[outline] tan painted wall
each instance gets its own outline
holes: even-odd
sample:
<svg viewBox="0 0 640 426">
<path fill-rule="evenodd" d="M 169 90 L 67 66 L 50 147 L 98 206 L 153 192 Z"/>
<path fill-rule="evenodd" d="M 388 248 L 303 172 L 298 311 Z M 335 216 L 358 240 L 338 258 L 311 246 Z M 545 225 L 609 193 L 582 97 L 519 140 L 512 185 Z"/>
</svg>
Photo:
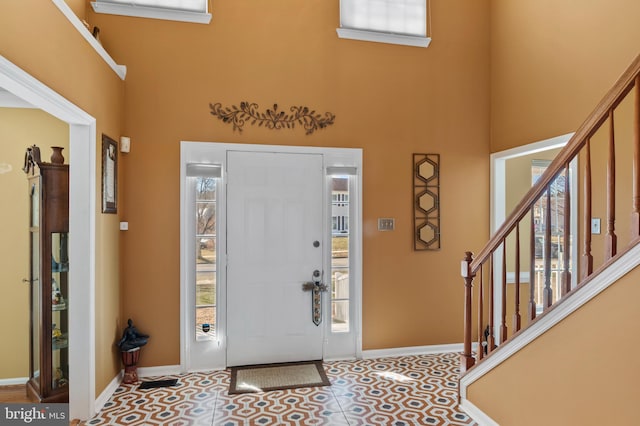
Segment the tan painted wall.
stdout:
<svg viewBox="0 0 640 426">
<path fill-rule="evenodd" d="M 0 225 L 0 233 L 4 242 L 0 246 L 0 281 L 2 285 L 3 307 L 0 311 L 0 324 L 5 324 L 0 335 L 4 342 L 10 342 L 10 350 L 0 350 L 0 379 L 28 377 L 29 373 L 29 286 L 21 282 L 23 278 L 28 278 L 29 270 L 29 233 L 28 223 L 29 213 L 27 176 L 22 170 L 26 148 L 34 144 L 40 146 L 43 160 L 48 161 L 51 151 L 50 146 L 64 146 L 63 156 L 67 154 L 69 141 L 69 126 L 40 110 L 30 109 L 0 108 L 0 187 L 0 198 L 3 204 Z M 7 164 L 12 169 L 5 172 Z"/>
<path fill-rule="evenodd" d="M 360 147 L 364 149 L 364 265 L 363 346 L 367 349 L 462 342 L 462 282 L 459 276 L 459 262 L 465 250 L 478 248 L 488 236 L 489 1 L 457 0 L 432 2 L 433 45 L 424 49 L 337 39 L 335 30 L 339 23 L 337 2 L 235 0 L 231 2 L 213 2 L 213 22 L 209 26 L 90 14 L 91 23 L 101 27 L 101 41 L 128 70 L 126 85 L 126 134 L 132 138 L 132 153 L 122 156 L 124 204 L 122 214 L 131 228 L 122 238 L 123 319 L 132 316 L 141 330 L 152 334 L 141 360 L 142 366 L 179 364 L 179 140 L 188 140 L 311 146 Z M 412 252 L 412 212 L 411 161 L 413 152 L 441 153 L 442 168 L 442 250 L 437 252 Z M 273 131 L 247 125 L 241 134 L 209 115 L 209 102 L 235 105 L 244 100 L 258 103 L 260 107 L 306 105 L 321 112 L 330 111 L 336 115 L 336 124 L 307 137 L 301 129 Z M 377 232 L 377 217 L 396 217 L 396 232 Z"/>
<path fill-rule="evenodd" d="M 86 20 L 86 9 L 90 0 L 65 0 L 65 2 L 81 20 Z"/>
<path fill-rule="evenodd" d="M 502 426 L 553 425 L 629 425 L 637 423 L 637 384 L 640 379 L 640 367 L 629 357 L 640 351 L 640 341 L 629 336 L 638 335 L 640 320 L 640 308 L 637 301 L 640 296 L 640 267 L 636 267 L 633 271 L 528 346 L 468 387 L 468 399 Z"/>
<path fill-rule="evenodd" d="M 506 0 L 491 0 L 491 127 L 492 131 L 491 150 L 494 152 L 571 132 L 579 126 L 623 71 L 639 53 L 640 25 L 636 24 L 640 11 L 640 2 L 633 0 L 596 0 L 577 3 L 573 0 L 544 0 L 529 2 Z"/>
<path fill-rule="evenodd" d="M 117 76 L 68 22 L 52 2 L 43 2 L 39 0 L 23 0 L 19 1 L 0 2 L 0 54 L 96 118 L 97 128 L 96 141 L 98 165 L 100 164 L 100 136 L 103 131 L 117 139 L 121 133 L 124 85 Z M 119 247 L 118 215 L 101 215 L 98 210 L 96 220 L 96 331 L 96 390 L 98 395 L 120 370 L 120 363 L 114 342 L 121 332 L 120 317 Z M 100 167 L 98 166 L 97 181 L 99 186 Z M 101 193 L 98 186 L 97 197 Z"/>
</svg>

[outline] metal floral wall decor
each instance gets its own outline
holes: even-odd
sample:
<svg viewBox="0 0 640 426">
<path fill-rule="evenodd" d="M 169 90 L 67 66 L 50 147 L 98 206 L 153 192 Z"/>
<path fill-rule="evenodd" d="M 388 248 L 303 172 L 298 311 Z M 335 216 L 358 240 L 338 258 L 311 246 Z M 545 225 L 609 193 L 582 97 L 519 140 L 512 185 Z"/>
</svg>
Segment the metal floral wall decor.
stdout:
<svg viewBox="0 0 640 426">
<path fill-rule="evenodd" d="M 414 215 L 414 250 L 438 250 L 441 248 L 440 241 L 440 204 L 439 200 L 440 178 L 440 158 L 439 154 L 413 154 L 413 177 Z"/>
<path fill-rule="evenodd" d="M 252 125 L 264 126 L 269 129 L 294 129 L 297 123 L 305 129 L 307 135 L 311 134 L 317 130 L 322 129 L 334 123 L 335 115 L 327 111 L 323 115 L 305 106 L 293 106 L 289 108 L 290 113 L 278 110 L 278 105 L 274 104 L 272 109 L 267 109 L 263 112 L 260 111 L 258 104 L 242 101 L 239 106 L 235 105 L 223 107 L 221 103 L 210 104 L 211 114 L 226 123 L 233 124 L 233 129 L 242 132 L 244 124 L 248 122 Z"/>
</svg>

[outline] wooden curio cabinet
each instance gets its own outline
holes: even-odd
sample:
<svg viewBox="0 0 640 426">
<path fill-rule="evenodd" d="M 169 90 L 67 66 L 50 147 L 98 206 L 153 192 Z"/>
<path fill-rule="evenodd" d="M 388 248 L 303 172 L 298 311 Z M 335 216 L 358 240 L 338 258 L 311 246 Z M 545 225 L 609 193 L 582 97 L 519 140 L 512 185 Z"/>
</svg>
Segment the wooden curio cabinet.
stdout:
<svg viewBox="0 0 640 426">
<path fill-rule="evenodd" d="M 30 259 L 30 376 L 27 385 L 27 394 L 41 402 L 68 402 L 68 388 L 69 359 L 68 348 L 68 300 L 69 296 L 68 279 L 69 268 L 68 249 L 69 214 L 69 166 L 62 163 L 60 150 L 57 151 L 58 157 L 52 156 L 52 160 L 59 164 L 41 162 L 38 148 L 34 146 L 27 149 L 24 169 L 28 176 Z"/>
</svg>

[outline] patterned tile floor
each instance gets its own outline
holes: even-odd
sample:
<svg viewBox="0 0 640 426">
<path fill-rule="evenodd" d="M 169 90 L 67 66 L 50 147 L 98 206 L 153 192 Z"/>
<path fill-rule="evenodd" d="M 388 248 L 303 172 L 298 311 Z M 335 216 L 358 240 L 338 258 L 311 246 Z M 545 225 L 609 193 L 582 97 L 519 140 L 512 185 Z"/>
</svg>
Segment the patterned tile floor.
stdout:
<svg viewBox="0 0 640 426">
<path fill-rule="evenodd" d="M 350 361 L 325 362 L 324 366 L 332 385 L 328 387 L 307 388 L 251 394 L 228 395 L 229 371 L 179 375 L 179 386 L 138 391 L 137 385 L 121 385 L 96 417 L 83 424 L 88 425 L 213 425 L 217 426 L 256 425 L 355 425 L 370 426 L 387 425 L 398 426 L 421 425 L 476 425 L 468 416 L 457 408 L 458 354 L 444 354 Z M 172 378 L 165 376 L 153 379 Z"/>
</svg>

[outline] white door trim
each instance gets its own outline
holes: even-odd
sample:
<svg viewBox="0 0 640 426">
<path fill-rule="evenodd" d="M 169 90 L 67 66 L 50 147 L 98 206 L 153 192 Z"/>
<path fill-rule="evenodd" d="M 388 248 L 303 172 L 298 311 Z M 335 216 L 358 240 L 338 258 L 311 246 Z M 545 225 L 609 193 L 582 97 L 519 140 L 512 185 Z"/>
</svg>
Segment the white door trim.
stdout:
<svg viewBox="0 0 640 426">
<path fill-rule="evenodd" d="M 69 299 L 69 344 L 70 418 L 88 419 L 95 414 L 95 241 L 96 185 L 96 119 L 0 55 L 0 87 L 32 105 L 69 124 L 70 130 L 70 139 L 69 162 L 70 166 L 69 233 L 69 256 L 72 267 L 69 274 L 69 290 L 73 297 Z"/>
<path fill-rule="evenodd" d="M 186 227 L 184 219 L 186 214 L 184 185 L 186 180 L 186 164 L 191 163 L 220 164 L 223 169 L 223 180 L 222 185 L 226 185 L 226 151 L 274 152 L 279 153 L 306 153 L 323 155 L 325 167 L 355 167 L 357 171 L 357 192 L 354 218 L 356 234 L 353 238 L 353 266 L 351 272 L 354 276 L 355 284 L 353 301 L 356 305 L 354 312 L 353 327 L 356 343 L 356 357 L 360 358 L 362 354 L 362 185 L 362 148 L 335 148 L 226 143 L 181 141 L 181 208 L 181 251 L 180 257 L 181 267 L 181 284 L 180 365 L 183 372 L 192 371 L 191 350 L 194 344 L 189 338 L 189 322 L 187 317 L 189 310 L 189 301 L 186 276 L 187 266 L 183 247 L 187 247 L 189 231 Z M 220 304 L 218 308 L 218 315 L 220 330 L 215 350 L 210 353 L 211 364 L 205 369 L 221 369 L 226 367 L 226 308 Z M 226 301 L 226 277 L 219 275 L 218 301 Z M 226 230 L 225 208 L 220 208 L 219 226 L 222 231 Z M 218 270 L 224 274 L 227 262 L 223 255 L 218 260 Z M 226 233 L 221 231 L 218 240 L 218 248 L 226 247 Z M 330 321 L 323 321 L 326 336 L 330 331 Z"/>
</svg>

